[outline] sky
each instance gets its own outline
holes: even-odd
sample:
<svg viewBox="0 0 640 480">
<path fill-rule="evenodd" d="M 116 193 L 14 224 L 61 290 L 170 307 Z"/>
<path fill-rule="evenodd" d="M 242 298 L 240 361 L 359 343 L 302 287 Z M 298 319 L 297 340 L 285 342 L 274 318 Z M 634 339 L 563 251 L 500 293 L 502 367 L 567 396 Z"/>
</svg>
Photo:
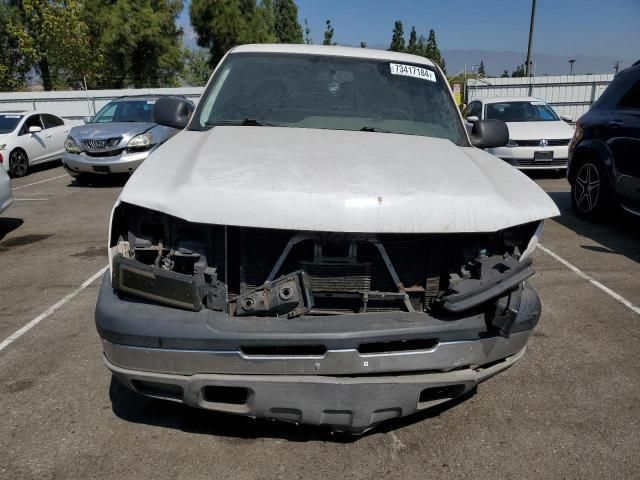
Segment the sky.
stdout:
<svg viewBox="0 0 640 480">
<path fill-rule="evenodd" d="M 322 43 L 326 20 L 330 19 L 335 30 L 334 41 L 346 45 L 358 45 L 365 40 L 369 46 L 387 47 L 390 42 L 394 21 L 399 19 L 403 22 L 406 40 L 413 24 L 419 34 L 428 35 L 429 29 L 435 29 L 440 50 L 478 50 L 526 52 L 532 0 L 297 0 L 300 24 L 307 19 L 311 28 L 311 35 L 315 43 Z M 633 60 L 640 59 L 640 0 L 537 0 L 533 52 L 571 56 L 580 55 L 601 56 Z M 193 31 L 188 23 L 188 0 L 179 21 L 185 30 L 185 40 L 193 39 Z"/>
</svg>

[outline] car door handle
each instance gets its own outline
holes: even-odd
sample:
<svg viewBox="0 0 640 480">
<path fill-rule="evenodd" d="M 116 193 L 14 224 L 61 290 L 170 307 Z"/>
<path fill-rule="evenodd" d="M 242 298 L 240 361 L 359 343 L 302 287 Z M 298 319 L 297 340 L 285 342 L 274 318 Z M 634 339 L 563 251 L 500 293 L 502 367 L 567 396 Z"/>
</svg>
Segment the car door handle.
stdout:
<svg viewBox="0 0 640 480">
<path fill-rule="evenodd" d="M 623 126 L 623 122 L 615 120 L 613 120 L 608 122 L 607 126 L 611 128 L 618 128 Z"/>
</svg>

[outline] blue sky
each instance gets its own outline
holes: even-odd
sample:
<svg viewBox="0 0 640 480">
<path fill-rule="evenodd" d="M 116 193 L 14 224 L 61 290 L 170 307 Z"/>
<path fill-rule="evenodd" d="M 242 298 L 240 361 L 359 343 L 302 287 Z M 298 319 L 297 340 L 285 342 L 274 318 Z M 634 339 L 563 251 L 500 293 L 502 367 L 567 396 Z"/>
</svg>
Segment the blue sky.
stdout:
<svg viewBox="0 0 640 480">
<path fill-rule="evenodd" d="M 297 0 L 300 22 L 308 18 L 314 43 L 321 43 L 326 19 L 331 19 L 335 31 L 334 40 L 340 44 L 359 45 L 360 41 L 366 41 L 369 46 L 389 44 L 394 21 L 398 19 L 403 21 L 406 39 L 412 25 L 426 36 L 431 28 L 435 29 L 440 50 L 465 49 L 503 51 L 526 51 L 531 1 L 526 0 Z M 534 52 L 572 56 L 579 55 L 605 56 L 633 60 L 640 58 L 640 0 L 538 0 L 534 38 Z M 188 0 L 180 20 L 188 38 L 192 33 L 188 18 Z"/>
</svg>

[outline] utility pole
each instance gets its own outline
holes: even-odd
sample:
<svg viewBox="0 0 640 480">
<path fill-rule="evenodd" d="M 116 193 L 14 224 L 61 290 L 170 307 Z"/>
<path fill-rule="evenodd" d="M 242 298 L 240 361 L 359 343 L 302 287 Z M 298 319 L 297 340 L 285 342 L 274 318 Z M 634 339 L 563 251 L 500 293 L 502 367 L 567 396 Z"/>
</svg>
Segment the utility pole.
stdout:
<svg viewBox="0 0 640 480">
<path fill-rule="evenodd" d="M 572 75 L 573 69 L 574 64 L 576 60 L 575 59 L 571 59 L 568 61 L 570 65 L 570 71 L 569 75 Z"/>
<path fill-rule="evenodd" d="M 531 76 L 531 55 L 532 41 L 534 26 L 535 12 L 536 4 L 536 0 L 532 0 L 532 4 L 530 24 L 528 43 L 526 65 L 525 74 L 527 77 Z"/>
<path fill-rule="evenodd" d="M 616 60 L 616 62 L 614 64 L 614 73 L 617 74 L 619 70 L 620 64 L 620 60 Z"/>
</svg>

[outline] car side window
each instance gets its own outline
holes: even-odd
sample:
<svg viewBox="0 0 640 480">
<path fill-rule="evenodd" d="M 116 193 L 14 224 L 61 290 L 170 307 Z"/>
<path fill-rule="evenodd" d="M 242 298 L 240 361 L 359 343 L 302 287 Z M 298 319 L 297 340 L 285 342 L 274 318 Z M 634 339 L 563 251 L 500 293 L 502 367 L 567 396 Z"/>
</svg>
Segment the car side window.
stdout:
<svg viewBox="0 0 640 480">
<path fill-rule="evenodd" d="M 42 128 L 43 128 L 42 122 L 40 116 L 41 115 L 30 115 L 25 121 L 20 132 L 20 135 L 24 135 L 24 134 L 28 133 L 30 127 L 35 126 Z"/>
<path fill-rule="evenodd" d="M 43 114 L 42 117 L 45 129 L 52 128 L 64 125 L 64 121 L 60 118 L 54 115 L 50 114 Z"/>
<path fill-rule="evenodd" d="M 638 78 L 630 87 L 620 100 L 618 103 L 618 108 L 623 109 L 640 109 L 640 78 Z"/>
</svg>

